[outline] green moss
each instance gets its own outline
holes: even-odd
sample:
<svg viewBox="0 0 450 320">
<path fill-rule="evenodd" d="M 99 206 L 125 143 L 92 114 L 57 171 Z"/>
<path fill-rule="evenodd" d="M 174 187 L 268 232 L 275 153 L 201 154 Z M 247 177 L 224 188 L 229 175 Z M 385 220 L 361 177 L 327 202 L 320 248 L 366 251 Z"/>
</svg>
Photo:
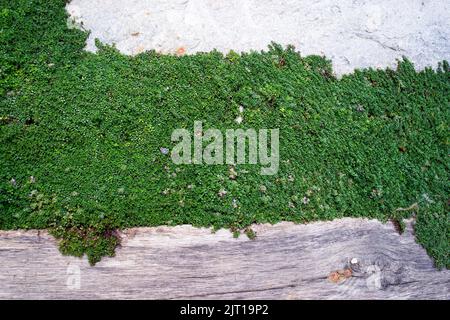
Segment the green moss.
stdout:
<svg viewBox="0 0 450 320">
<path fill-rule="evenodd" d="M 301 57 L 292 47 L 284 48 L 274 44 L 268 51 L 225 55 L 215 52 L 179 57 L 148 52 L 132 57 L 122 55 L 115 49 L 98 43 L 99 52 L 95 54 L 84 52 L 86 33 L 67 28 L 64 1 L 0 0 L 0 229 L 51 228 L 61 240 L 61 251 L 76 255 L 88 254 L 91 262 L 98 261 L 103 254 L 111 255 L 119 240 L 109 231 L 127 227 L 188 224 L 243 230 L 252 223 L 288 221 L 301 222 L 339 218 L 349 216 L 399 220 L 417 214 L 416 232 L 418 239 L 440 267 L 449 266 L 448 163 L 448 138 L 450 83 L 448 62 L 444 62 L 435 70 L 416 71 L 407 59 L 399 63 L 397 70 L 359 70 L 338 80 L 333 76 L 331 62 L 320 56 Z M 260 176 L 258 165 L 238 165 L 236 179 L 229 179 L 228 166 L 174 166 L 169 156 L 160 153 L 160 147 L 172 148 L 171 133 L 176 128 L 192 129 L 194 120 L 202 120 L 205 128 L 280 128 L 280 170 L 276 176 Z M 244 121 L 240 126 L 234 121 L 240 105 L 245 106 Z M 416 203 L 419 210 L 398 211 Z M 217 196 L 221 189 L 228 191 L 224 197 Z"/>
<path fill-rule="evenodd" d="M 60 240 L 59 243 L 59 248 L 62 253 L 66 255 L 71 255 L 81 257 L 85 254 L 87 255 L 89 263 L 93 265 L 101 260 L 102 256 L 114 256 L 115 249 L 120 243 L 120 238 L 117 232 L 113 230 L 103 229 L 98 227 L 94 228 L 72 227 L 74 228 L 58 227 L 51 230 L 51 234 Z"/>
<path fill-rule="evenodd" d="M 252 240 L 256 239 L 257 234 L 256 233 L 253 229 L 249 228 L 246 228 L 245 231 L 245 233 L 250 240 Z"/>
</svg>

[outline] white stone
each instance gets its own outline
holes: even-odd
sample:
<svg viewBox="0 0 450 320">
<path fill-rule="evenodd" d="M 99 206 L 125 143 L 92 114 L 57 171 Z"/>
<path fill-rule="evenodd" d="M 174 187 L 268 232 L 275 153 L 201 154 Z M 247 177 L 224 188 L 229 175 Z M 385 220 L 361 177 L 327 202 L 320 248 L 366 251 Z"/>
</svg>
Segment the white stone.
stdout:
<svg viewBox="0 0 450 320">
<path fill-rule="evenodd" d="M 338 75 L 351 72 L 355 68 L 396 66 L 396 59 L 406 56 L 420 69 L 429 66 L 436 67 L 437 62 L 450 59 L 450 1 L 446 0 L 325 0 L 309 1 L 287 0 L 229 0 L 225 1 L 209 0 L 72 0 L 67 6 L 67 11 L 79 26 L 83 23 L 83 29 L 91 30 L 86 49 L 95 52 L 95 37 L 107 44 L 115 44 L 119 50 L 126 54 L 135 54 L 152 49 L 166 53 L 184 52 L 188 54 L 216 49 L 225 53 L 232 49 L 236 51 L 265 50 L 272 40 L 283 45 L 292 44 L 304 55 L 316 54 L 325 55 L 333 61 L 334 69 Z"/>
</svg>

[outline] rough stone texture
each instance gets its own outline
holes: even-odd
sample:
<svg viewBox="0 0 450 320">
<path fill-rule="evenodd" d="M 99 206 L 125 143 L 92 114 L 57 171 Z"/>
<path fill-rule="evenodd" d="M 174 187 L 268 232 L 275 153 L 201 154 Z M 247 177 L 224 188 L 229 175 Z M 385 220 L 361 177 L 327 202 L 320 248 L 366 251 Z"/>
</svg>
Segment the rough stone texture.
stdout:
<svg viewBox="0 0 450 320">
<path fill-rule="evenodd" d="M 55 298 L 62 299 L 109 299 L 116 298 L 137 299 L 357 299 L 450 299 L 450 270 L 437 271 L 423 248 L 415 242 L 411 224 L 407 222 L 407 229 L 403 235 L 398 234 L 392 224 L 383 224 L 375 220 L 345 218 L 340 220 L 299 225 L 284 222 L 274 225 L 256 225 L 257 239 L 251 240 L 244 236 L 234 239 L 229 231 L 221 230 L 214 234 L 208 229 L 194 228 L 190 226 L 143 228 L 130 229 L 123 232 L 123 246 L 117 250 L 116 257 L 104 259 L 92 268 L 85 259 L 63 256 L 57 251 L 56 241 L 44 231 L 0 231 L 0 298 L 33 299 Z M 347 278 L 333 277 L 334 271 L 347 269 Z M 350 264 L 356 258 L 358 263 Z"/>
<path fill-rule="evenodd" d="M 95 51 L 95 37 L 108 44 L 115 44 L 119 50 L 127 54 L 135 54 L 151 49 L 168 53 L 191 53 L 216 49 L 225 53 L 232 49 L 238 52 L 243 51 L 266 49 L 271 40 L 284 45 L 292 44 L 304 55 L 323 54 L 332 59 L 336 74 L 350 73 L 354 68 L 395 66 L 397 58 L 406 56 L 415 63 L 418 70 L 428 66 L 436 67 L 437 62 L 450 59 L 450 0 L 317 0 L 313 1 L 285 0 L 96 0 L 73 0 L 67 6 L 68 11 L 76 22 L 92 32 L 86 45 L 88 50 Z"/>
</svg>

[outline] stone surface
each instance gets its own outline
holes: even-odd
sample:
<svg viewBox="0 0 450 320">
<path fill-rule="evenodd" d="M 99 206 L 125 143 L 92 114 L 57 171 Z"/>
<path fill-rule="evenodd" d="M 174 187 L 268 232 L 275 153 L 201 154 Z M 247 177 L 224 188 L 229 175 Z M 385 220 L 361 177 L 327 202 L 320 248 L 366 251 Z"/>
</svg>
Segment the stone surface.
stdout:
<svg viewBox="0 0 450 320">
<path fill-rule="evenodd" d="M 271 40 L 284 45 L 292 44 L 304 55 L 314 54 L 325 55 L 332 60 L 337 74 L 349 73 L 355 68 L 396 66 L 396 59 L 406 56 L 420 69 L 426 66 L 436 67 L 437 63 L 450 57 L 450 0 L 321 0 L 309 1 L 287 0 L 91 0 L 72 0 L 66 7 L 75 23 L 91 31 L 86 50 L 95 51 L 95 37 L 108 44 L 114 44 L 121 52 L 133 55 L 151 49 L 166 53 L 185 54 L 216 49 L 225 53 L 232 49 L 236 52 L 266 49 Z"/>
<path fill-rule="evenodd" d="M 242 235 L 236 240 L 228 230 L 220 230 L 213 234 L 210 229 L 187 226 L 127 229 L 122 234 L 122 247 L 118 248 L 116 257 L 104 259 L 93 267 L 88 265 L 86 259 L 63 256 L 58 252 L 56 241 L 44 231 L 0 231 L 0 299 L 42 299 L 46 298 L 69 299 L 249 299 L 450 299 L 450 270 L 437 271 L 422 247 L 414 241 L 412 225 L 408 222 L 404 234 L 399 235 L 392 224 L 384 224 L 375 220 L 345 218 L 338 220 L 300 225 L 285 222 L 274 225 L 257 225 L 252 227 L 258 236 L 253 241 Z M 357 263 L 350 263 L 356 257 Z"/>
</svg>

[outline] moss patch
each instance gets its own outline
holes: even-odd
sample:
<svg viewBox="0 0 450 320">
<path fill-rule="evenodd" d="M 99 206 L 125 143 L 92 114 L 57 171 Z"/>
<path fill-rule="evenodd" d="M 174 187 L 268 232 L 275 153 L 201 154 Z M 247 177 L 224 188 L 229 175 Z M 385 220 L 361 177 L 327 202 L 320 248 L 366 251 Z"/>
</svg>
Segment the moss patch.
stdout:
<svg viewBox="0 0 450 320">
<path fill-rule="evenodd" d="M 0 229 L 51 228 L 56 236 L 62 237 L 61 250 L 78 256 L 87 253 L 92 264 L 106 254 L 111 255 L 119 241 L 112 230 L 128 227 L 188 224 L 243 230 L 252 223 L 288 221 L 304 222 L 345 217 L 364 217 L 398 221 L 415 213 L 417 217 L 417 237 L 440 267 L 449 266 L 448 155 L 448 138 L 450 83 L 448 63 L 444 62 L 435 70 L 416 71 L 407 59 L 399 63 L 397 70 L 357 70 L 339 80 L 334 77 L 330 61 L 318 56 L 301 57 L 292 47 L 271 46 L 268 51 L 225 55 L 214 52 L 179 57 L 148 52 L 132 57 L 122 55 L 113 48 L 99 44 L 100 51 L 96 54 L 83 52 L 86 34 L 78 30 L 67 28 L 64 1 L 0 0 Z M 176 127 L 192 130 L 194 120 L 203 121 L 203 128 L 280 128 L 280 169 L 276 176 L 261 176 L 259 165 L 239 165 L 235 167 L 236 176 L 230 180 L 228 165 L 205 166 L 174 165 L 169 156 L 161 152 L 160 148 L 172 149 L 171 134 Z M 244 107 L 244 121 L 238 125 L 234 120 L 239 114 L 239 105 Z M 398 210 L 415 204 L 414 210 Z"/>
</svg>

